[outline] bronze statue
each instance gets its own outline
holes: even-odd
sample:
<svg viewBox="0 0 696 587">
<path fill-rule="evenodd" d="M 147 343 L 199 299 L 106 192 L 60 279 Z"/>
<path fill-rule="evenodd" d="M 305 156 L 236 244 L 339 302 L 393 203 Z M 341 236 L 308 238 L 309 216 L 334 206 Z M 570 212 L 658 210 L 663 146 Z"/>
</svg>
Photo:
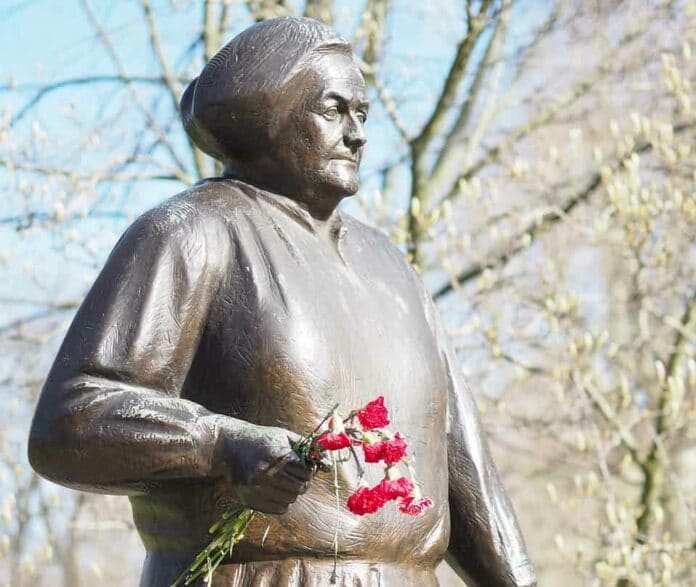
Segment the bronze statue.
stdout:
<svg viewBox="0 0 696 587">
<path fill-rule="evenodd" d="M 391 406 L 394 426 L 408 435 L 418 477 L 436 505 L 417 519 L 389 510 L 359 518 L 342 509 L 338 585 L 437 586 L 435 568 L 446 555 L 471 587 L 534 586 L 535 579 L 513 511 L 487 449 L 472 399 L 425 288 L 400 251 L 381 233 L 340 212 L 339 201 L 356 193 L 368 106 L 363 79 L 347 42 L 328 27 L 311 19 L 283 18 L 258 23 L 237 36 L 211 60 L 182 96 L 182 120 L 194 143 L 224 164 L 224 177 L 205 180 L 142 215 L 122 236 L 77 314 L 45 383 L 31 430 L 29 453 L 32 466 L 48 479 L 76 489 L 128 495 L 147 554 L 140 586 L 168 587 L 207 542 L 207 530 L 224 509 L 239 503 L 273 515 L 256 518 L 230 560 L 221 566 L 212 583 L 217 586 L 328 586 L 333 562 L 334 501 L 331 474 L 312 472 L 290 451 L 290 442 L 310 430 L 337 402 L 348 410 L 382 394 Z M 340 467 L 339 477 L 344 493 L 354 489 L 355 477 L 351 466 Z"/>
</svg>

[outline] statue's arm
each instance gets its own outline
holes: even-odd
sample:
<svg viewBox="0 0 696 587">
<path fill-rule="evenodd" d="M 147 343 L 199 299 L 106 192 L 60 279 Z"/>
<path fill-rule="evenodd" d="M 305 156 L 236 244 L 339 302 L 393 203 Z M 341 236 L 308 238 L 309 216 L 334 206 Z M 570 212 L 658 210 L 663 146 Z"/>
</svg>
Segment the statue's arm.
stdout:
<svg viewBox="0 0 696 587">
<path fill-rule="evenodd" d="M 513 508 L 499 477 L 480 424 L 475 403 L 470 390 L 459 369 L 454 352 L 432 301 L 423 288 L 425 310 L 438 344 L 446 373 L 448 388 L 448 420 L 447 429 L 450 514 L 451 518 L 451 534 L 447 557 L 448 562 L 470 587 L 530 587 L 536 585 L 536 576 L 528 556 Z"/>
<path fill-rule="evenodd" d="M 527 556 L 524 542 L 511 504 L 492 459 L 478 419 L 476 406 L 466 383 L 460 375 L 452 353 L 448 349 L 449 411 L 448 449 L 449 491 L 451 534 L 447 557 L 448 562 L 470 587 L 524 587 L 536 585 L 535 572 Z"/>
<path fill-rule="evenodd" d="M 291 449 L 298 436 L 282 428 L 262 426 L 212 412 L 180 396 L 221 282 L 230 273 L 234 256 L 227 228 L 218 218 L 187 217 L 190 206 L 171 211 L 157 209 L 140 218 L 122 237 L 77 314 L 54 363 L 38 403 L 29 438 L 29 458 L 33 467 L 42 475 L 58 483 L 79 489 L 113 493 L 149 493 L 172 479 L 225 479 L 234 484 L 242 504 L 267 513 L 283 514 L 298 495 L 306 491 L 312 473 Z"/>
<path fill-rule="evenodd" d="M 184 220 L 174 225 L 155 210 L 138 220 L 120 240 L 78 312 L 59 351 L 39 399 L 29 438 L 29 461 L 38 472 L 56 482 L 81 489 L 129 493 L 147 491 L 148 483 L 179 477 L 205 477 L 212 473 L 219 419 L 198 404 L 179 398 L 179 391 L 195 353 L 211 300 L 220 279 L 224 236 L 216 225 Z"/>
</svg>

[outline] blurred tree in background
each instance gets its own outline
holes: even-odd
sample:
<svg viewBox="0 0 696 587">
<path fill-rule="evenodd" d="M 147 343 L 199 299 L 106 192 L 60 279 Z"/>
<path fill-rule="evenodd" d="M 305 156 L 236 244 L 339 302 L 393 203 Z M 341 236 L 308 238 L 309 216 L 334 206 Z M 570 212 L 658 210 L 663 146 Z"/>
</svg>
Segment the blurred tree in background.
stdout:
<svg viewBox="0 0 696 587">
<path fill-rule="evenodd" d="M 256 20 L 287 14 L 305 14 L 333 24 L 353 42 L 373 102 L 361 195 L 344 204 L 348 212 L 387 231 L 420 270 L 456 341 L 462 365 L 474 387 L 497 460 L 516 506 L 542 585 L 687 586 L 696 584 L 696 428 L 688 426 L 696 415 L 696 247 L 696 175 L 694 94 L 696 7 L 688 1 L 636 0 L 477 0 L 425 3 L 408 0 L 333 1 L 235 0 L 5 0 L 0 13 L 14 51 L 4 53 L 0 109 L 0 262 L 2 267 L 0 341 L 0 573 L 11 586 L 136 585 L 142 554 L 123 498 L 77 494 L 42 481 L 27 467 L 26 434 L 37 394 L 68 324 L 120 232 L 142 211 L 200 179 L 217 173 L 214 162 L 192 147 L 178 122 L 177 104 L 183 88 L 225 41 Z M 461 584 L 443 568 L 443 585 Z M 46 37 L 27 37 L 28 32 L 46 29 Z"/>
</svg>

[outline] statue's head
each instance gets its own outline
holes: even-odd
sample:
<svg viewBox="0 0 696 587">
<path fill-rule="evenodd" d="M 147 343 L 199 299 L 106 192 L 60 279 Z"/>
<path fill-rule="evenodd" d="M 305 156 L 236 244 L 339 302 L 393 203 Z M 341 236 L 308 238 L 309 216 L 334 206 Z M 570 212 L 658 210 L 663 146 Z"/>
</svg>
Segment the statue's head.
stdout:
<svg viewBox="0 0 696 587">
<path fill-rule="evenodd" d="M 196 80 L 189 85 L 181 100 L 182 119 L 187 132 L 197 146 L 224 164 L 228 173 L 298 198 L 334 197 L 340 199 L 358 190 L 358 169 L 365 139 L 363 128 L 367 112 L 364 81 L 353 58 L 350 44 L 329 27 L 313 19 L 285 17 L 259 23 L 243 31 L 213 57 Z"/>
</svg>

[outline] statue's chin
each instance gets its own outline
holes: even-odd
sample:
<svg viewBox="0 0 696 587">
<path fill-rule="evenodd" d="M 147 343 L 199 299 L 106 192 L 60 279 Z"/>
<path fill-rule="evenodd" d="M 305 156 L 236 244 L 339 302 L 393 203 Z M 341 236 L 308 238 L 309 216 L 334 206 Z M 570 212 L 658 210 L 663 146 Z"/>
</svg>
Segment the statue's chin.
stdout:
<svg viewBox="0 0 696 587">
<path fill-rule="evenodd" d="M 333 183 L 330 185 L 326 185 L 323 191 L 327 196 L 336 199 L 340 199 L 353 196 L 358 192 L 359 186 L 359 182 L 357 180 L 349 182 Z"/>
<path fill-rule="evenodd" d="M 322 192 L 340 197 L 347 197 L 356 194 L 359 188 L 359 181 L 358 168 L 357 164 L 347 161 L 333 160 L 328 167 L 327 172 L 321 174 L 320 181 Z"/>
</svg>

